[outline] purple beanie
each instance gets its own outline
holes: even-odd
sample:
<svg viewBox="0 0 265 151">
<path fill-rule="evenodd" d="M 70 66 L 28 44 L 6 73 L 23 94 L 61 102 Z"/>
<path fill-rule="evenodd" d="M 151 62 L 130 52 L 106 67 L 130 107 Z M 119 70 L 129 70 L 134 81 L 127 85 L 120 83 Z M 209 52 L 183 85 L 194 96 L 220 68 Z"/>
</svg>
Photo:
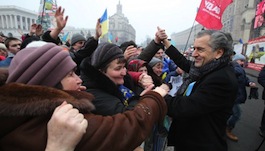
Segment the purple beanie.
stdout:
<svg viewBox="0 0 265 151">
<path fill-rule="evenodd" d="M 6 83 L 15 82 L 27 84 L 34 85 L 42 85 L 54 87 L 71 71 L 76 67 L 76 63 L 71 58 L 68 51 L 61 50 L 63 48 L 52 43 L 48 43 L 39 47 L 27 47 L 18 52 L 12 60 L 10 65 L 8 69 L 9 71 L 9 76 Z"/>
</svg>

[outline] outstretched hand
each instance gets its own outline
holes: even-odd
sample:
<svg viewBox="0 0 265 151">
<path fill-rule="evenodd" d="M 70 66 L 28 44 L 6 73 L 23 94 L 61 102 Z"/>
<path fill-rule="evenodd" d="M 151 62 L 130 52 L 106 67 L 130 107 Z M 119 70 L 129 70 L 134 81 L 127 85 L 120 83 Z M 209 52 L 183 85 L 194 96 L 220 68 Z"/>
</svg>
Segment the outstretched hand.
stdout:
<svg viewBox="0 0 265 151">
<path fill-rule="evenodd" d="M 62 30 L 66 25 L 68 18 L 68 17 L 67 15 L 64 19 L 64 13 L 65 9 L 62 9 L 61 5 L 56 11 L 54 17 L 56 18 L 57 28 L 61 29 Z"/>
<path fill-rule="evenodd" d="M 161 29 L 158 25 L 157 30 L 157 31 L 155 35 L 155 39 L 154 39 L 157 44 L 160 44 L 163 40 L 168 38 L 167 33 L 166 35 L 165 29 Z"/>
<path fill-rule="evenodd" d="M 168 94 L 169 90 L 170 90 L 168 86 L 169 85 L 163 84 L 161 86 L 157 87 L 152 91 L 154 91 L 158 93 L 163 97 L 167 94 Z"/>
</svg>

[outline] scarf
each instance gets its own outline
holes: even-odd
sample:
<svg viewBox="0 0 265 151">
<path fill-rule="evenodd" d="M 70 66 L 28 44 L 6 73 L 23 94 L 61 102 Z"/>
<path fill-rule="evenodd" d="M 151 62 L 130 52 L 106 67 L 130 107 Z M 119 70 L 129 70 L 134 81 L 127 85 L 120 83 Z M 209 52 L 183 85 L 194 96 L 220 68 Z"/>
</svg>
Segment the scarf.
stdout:
<svg viewBox="0 0 265 151">
<path fill-rule="evenodd" d="M 135 95 L 134 92 L 129 89 L 123 85 L 121 85 L 120 84 L 119 89 L 122 93 L 123 95 L 123 100 L 122 100 L 124 105 L 126 106 L 130 105 L 128 103 L 128 101 L 131 97 Z"/>
<path fill-rule="evenodd" d="M 228 64 L 229 62 L 229 58 L 227 57 L 222 57 L 218 59 L 215 59 L 206 64 L 201 67 L 195 67 L 193 62 L 190 68 L 190 70 L 187 77 L 183 79 L 183 83 L 178 90 L 176 95 L 181 96 L 184 94 L 189 84 L 200 79 L 200 78 L 213 71 L 214 70 L 218 69 Z"/>
</svg>

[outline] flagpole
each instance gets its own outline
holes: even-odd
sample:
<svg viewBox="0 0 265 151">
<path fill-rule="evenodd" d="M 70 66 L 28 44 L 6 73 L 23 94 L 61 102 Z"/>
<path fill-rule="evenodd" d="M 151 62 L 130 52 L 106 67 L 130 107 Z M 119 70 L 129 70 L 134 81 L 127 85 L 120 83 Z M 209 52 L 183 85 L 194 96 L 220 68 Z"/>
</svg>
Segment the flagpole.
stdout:
<svg viewBox="0 0 265 151">
<path fill-rule="evenodd" d="M 184 52 L 185 52 L 190 38 L 191 33 L 194 27 L 195 21 L 194 19 L 194 21 L 189 34 L 185 47 Z"/>
<path fill-rule="evenodd" d="M 43 14 L 45 11 L 45 4 L 46 0 L 43 0 L 43 7 L 42 11 L 41 24 L 42 25 L 44 14 Z"/>
</svg>

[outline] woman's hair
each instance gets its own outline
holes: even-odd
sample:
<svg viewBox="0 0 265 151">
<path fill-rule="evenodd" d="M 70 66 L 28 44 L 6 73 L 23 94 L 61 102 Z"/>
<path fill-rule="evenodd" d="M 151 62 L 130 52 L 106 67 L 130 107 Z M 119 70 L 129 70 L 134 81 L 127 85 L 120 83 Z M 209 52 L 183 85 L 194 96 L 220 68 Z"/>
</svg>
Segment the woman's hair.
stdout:
<svg viewBox="0 0 265 151">
<path fill-rule="evenodd" d="M 223 49 L 224 51 L 224 57 L 230 57 L 233 53 L 233 47 L 232 45 L 233 41 L 232 37 L 230 33 L 225 33 L 220 31 L 214 30 L 202 30 L 197 34 L 196 38 L 199 38 L 208 35 L 210 36 L 210 39 L 208 43 L 209 45 L 212 49 L 212 51 L 215 51 L 219 49 Z"/>
<path fill-rule="evenodd" d="M 107 70 L 111 63 L 112 62 L 109 63 L 105 66 L 104 66 L 98 70 L 102 71 L 100 72 L 106 73 Z M 118 64 L 123 63 L 125 64 L 126 62 L 126 60 L 123 56 L 122 58 L 118 58 L 115 60 L 118 60 L 117 64 L 118 62 Z"/>
<path fill-rule="evenodd" d="M 61 82 L 60 82 L 58 83 L 54 86 L 54 87 L 58 89 L 63 89 L 63 86 Z"/>
</svg>

